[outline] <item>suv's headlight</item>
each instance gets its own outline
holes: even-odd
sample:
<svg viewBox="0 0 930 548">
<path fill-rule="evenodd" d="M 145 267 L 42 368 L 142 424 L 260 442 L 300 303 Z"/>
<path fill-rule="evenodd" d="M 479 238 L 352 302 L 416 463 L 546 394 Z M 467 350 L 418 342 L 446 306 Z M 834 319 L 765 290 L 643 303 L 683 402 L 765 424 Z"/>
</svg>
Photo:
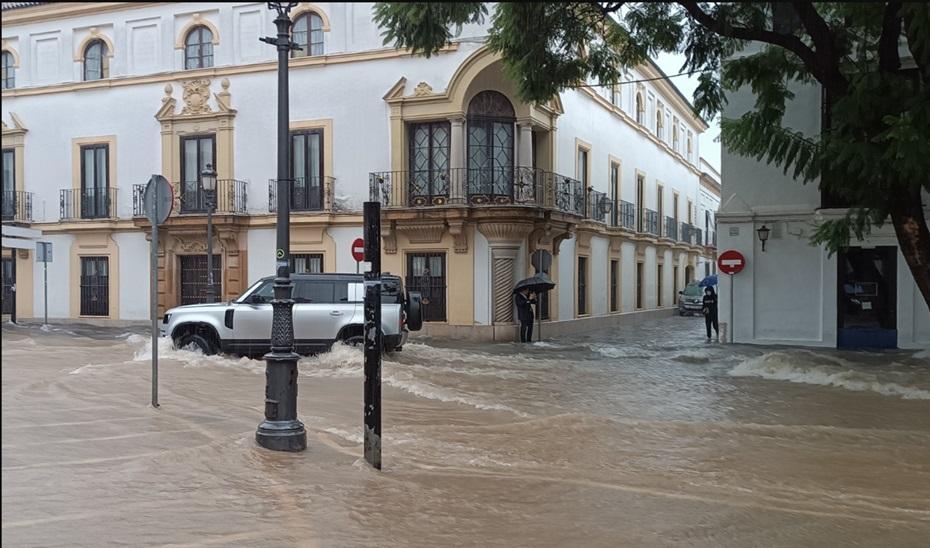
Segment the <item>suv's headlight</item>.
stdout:
<svg viewBox="0 0 930 548">
<path fill-rule="evenodd" d="M 163 323 L 168 325 L 171 315 L 170 313 L 166 313 L 163 318 Z"/>
</svg>

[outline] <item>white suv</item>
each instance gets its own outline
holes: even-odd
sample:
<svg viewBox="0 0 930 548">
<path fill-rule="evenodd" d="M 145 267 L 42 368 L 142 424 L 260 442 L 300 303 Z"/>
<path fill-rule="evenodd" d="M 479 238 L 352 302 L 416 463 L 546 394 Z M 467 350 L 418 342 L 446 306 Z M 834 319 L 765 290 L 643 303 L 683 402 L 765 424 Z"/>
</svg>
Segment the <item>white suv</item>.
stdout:
<svg viewBox="0 0 930 548">
<path fill-rule="evenodd" d="M 269 351 L 272 320 L 273 276 L 258 281 L 237 299 L 230 302 L 181 306 L 168 310 L 163 319 L 161 335 L 170 335 L 176 347 L 195 345 L 206 354 L 220 352 L 257 357 Z M 292 295 L 295 302 L 293 309 L 295 352 L 309 354 L 328 350 L 336 340 L 358 345 L 363 339 L 364 278 L 362 274 L 294 274 Z M 400 351 L 407 338 L 408 330 L 419 330 L 421 326 L 420 295 L 414 291 L 406 296 L 400 278 L 385 274 L 382 278 L 382 300 L 381 321 L 383 345 L 386 351 Z"/>
</svg>

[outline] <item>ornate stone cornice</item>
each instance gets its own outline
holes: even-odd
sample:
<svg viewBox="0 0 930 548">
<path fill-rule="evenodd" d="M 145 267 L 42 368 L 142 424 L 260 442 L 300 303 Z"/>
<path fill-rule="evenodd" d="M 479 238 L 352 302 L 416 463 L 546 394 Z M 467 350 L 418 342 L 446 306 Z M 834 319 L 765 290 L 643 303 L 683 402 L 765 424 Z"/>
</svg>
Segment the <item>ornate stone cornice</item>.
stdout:
<svg viewBox="0 0 930 548">
<path fill-rule="evenodd" d="M 441 241 L 447 225 L 443 222 L 429 222 L 427 223 L 396 224 L 396 230 L 405 234 L 411 243 L 438 243 Z"/>
<path fill-rule="evenodd" d="M 382 225 L 381 230 L 381 234 L 383 246 L 383 251 L 387 254 L 397 254 L 396 230 L 394 221 L 390 221 L 387 223 Z"/>
<path fill-rule="evenodd" d="M 468 253 L 468 238 L 467 223 L 460 221 L 453 221 L 449 223 L 449 233 L 454 237 L 454 249 L 456 253 Z"/>
<path fill-rule="evenodd" d="M 488 239 L 489 243 L 493 245 L 500 244 L 520 244 L 533 229 L 533 225 L 529 223 L 507 221 L 503 222 L 481 222 L 477 225 L 480 232 Z"/>
</svg>

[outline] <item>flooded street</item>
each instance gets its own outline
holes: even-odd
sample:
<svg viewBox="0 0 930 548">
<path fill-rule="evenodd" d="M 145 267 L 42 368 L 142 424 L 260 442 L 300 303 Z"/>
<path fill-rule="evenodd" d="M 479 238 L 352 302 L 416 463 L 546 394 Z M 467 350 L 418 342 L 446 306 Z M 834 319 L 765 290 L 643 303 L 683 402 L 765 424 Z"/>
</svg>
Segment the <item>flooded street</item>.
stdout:
<svg viewBox="0 0 930 548">
<path fill-rule="evenodd" d="M 252 438 L 263 413 L 264 362 L 175 350 L 161 342 L 160 410 L 150 408 L 150 341 L 142 332 L 83 327 L 51 328 L 4 326 L 2 361 L 2 529 L 4 546 L 334 546 L 530 546 L 534 547 L 701 546 L 925 546 L 930 534 L 930 352 L 860 353 L 704 344 L 702 320 L 676 317 L 635 327 L 528 345 L 448 343 L 418 339 L 384 360 L 383 472 L 371 471 L 361 459 L 362 351 L 344 346 L 300 362 L 299 413 L 308 430 L 308 451 L 296 455 L 260 450 Z"/>
</svg>

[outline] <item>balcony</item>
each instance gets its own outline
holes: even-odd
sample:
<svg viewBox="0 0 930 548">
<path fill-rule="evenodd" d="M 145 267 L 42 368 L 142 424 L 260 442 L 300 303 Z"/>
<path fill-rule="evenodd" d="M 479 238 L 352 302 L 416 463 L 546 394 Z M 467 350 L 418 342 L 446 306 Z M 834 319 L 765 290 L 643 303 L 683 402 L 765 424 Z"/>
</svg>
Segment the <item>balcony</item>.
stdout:
<svg viewBox="0 0 930 548">
<path fill-rule="evenodd" d="M 60 219 L 64 221 L 68 220 L 89 219 L 115 219 L 117 215 L 116 207 L 117 203 L 117 188 L 84 188 L 82 189 L 64 189 L 60 191 Z"/>
<path fill-rule="evenodd" d="M 588 192 L 588 198 L 586 206 L 586 218 L 600 222 L 605 224 L 613 217 L 612 213 L 614 209 L 614 203 L 607 197 L 606 193 L 592 190 Z"/>
<path fill-rule="evenodd" d="M 312 177 L 310 178 L 297 178 L 292 182 L 290 200 L 290 212 L 328 212 L 333 210 L 333 201 L 335 181 L 335 177 Z M 276 213 L 278 204 L 277 193 L 277 179 L 269 179 L 269 212 Z"/>
<path fill-rule="evenodd" d="M 656 211 L 644 208 L 642 232 L 643 232 L 657 236 L 660 234 L 659 227 L 659 215 Z"/>
<path fill-rule="evenodd" d="M 22 191 L 2 191 L 2 204 L 0 204 L 0 209 L 2 209 L 2 222 L 31 223 L 33 219 L 32 214 L 32 209 L 33 193 Z"/>
<path fill-rule="evenodd" d="M 247 182 L 231 179 L 218 179 L 215 194 L 216 203 L 212 212 L 222 214 L 247 214 Z M 184 215 L 206 215 L 208 205 L 208 192 L 203 189 L 199 182 L 187 182 L 183 183 L 172 183 L 175 193 L 176 205 L 179 209 L 174 212 Z M 144 205 L 145 184 L 133 185 L 133 215 L 137 217 L 145 216 Z"/>
<path fill-rule="evenodd" d="M 688 223 L 681 223 L 681 241 L 692 245 L 696 245 L 700 246 L 704 245 L 702 230 Z"/>
<path fill-rule="evenodd" d="M 674 240 L 678 240 L 678 224 L 677 220 L 673 217 L 666 216 L 665 221 L 665 237 Z"/>
<path fill-rule="evenodd" d="M 409 207 L 418 208 L 454 205 L 463 206 L 491 206 L 514 205 L 540 207 L 580 216 L 584 216 L 586 210 L 585 191 L 580 181 L 559 174 L 528 167 L 476 169 L 465 168 L 425 171 L 391 171 L 370 173 L 369 183 L 371 200 L 380 200 L 384 208 L 398 208 Z"/>
<path fill-rule="evenodd" d="M 621 200 L 619 206 L 619 225 L 630 230 L 635 230 L 636 226 L 635 219 L 635 204 Z"/>
</svg>

